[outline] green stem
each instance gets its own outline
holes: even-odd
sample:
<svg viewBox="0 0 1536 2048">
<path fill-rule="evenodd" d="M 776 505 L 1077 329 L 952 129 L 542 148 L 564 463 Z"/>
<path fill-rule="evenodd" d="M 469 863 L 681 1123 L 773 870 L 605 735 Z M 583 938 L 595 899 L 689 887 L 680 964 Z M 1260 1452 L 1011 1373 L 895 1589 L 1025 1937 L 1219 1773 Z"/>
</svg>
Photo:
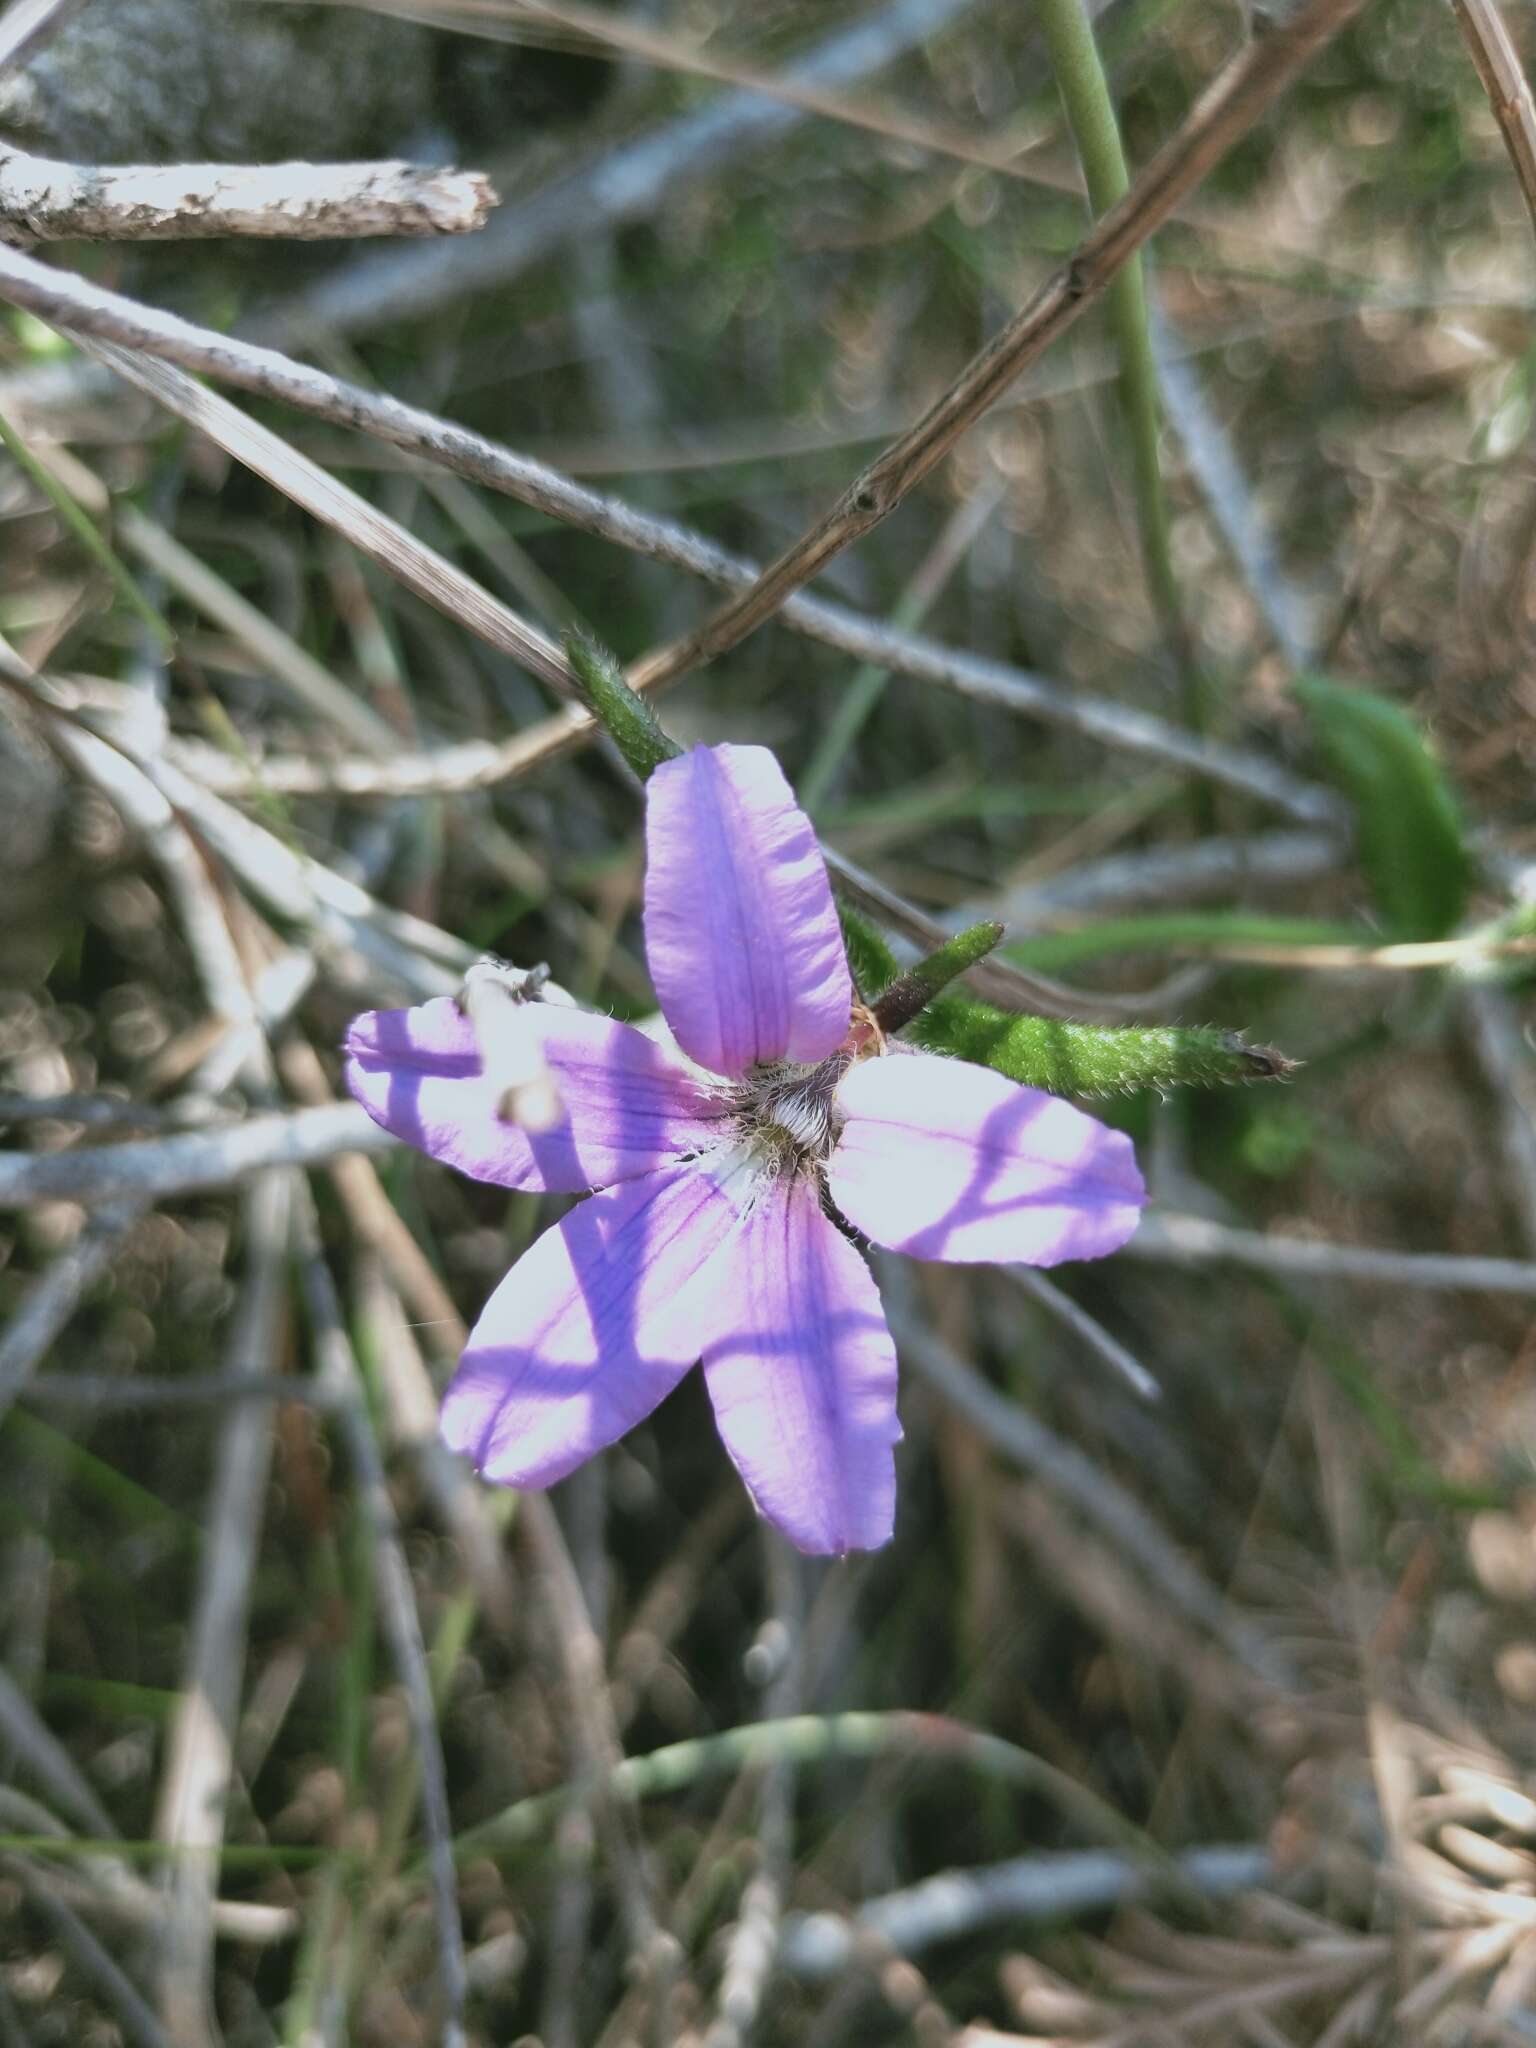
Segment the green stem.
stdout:
<svg viewBox="0 0 1536 2048">
<path fill-rule="evenodd" d="M 1142 258 L 1137 254 L 1125 265 L 1109 289 L 1107 303 L 1120 369 L 1120 399 L 1130 443 L 1140 539 L 1149 588 L 1184 678 L 1188 722 L 1198 731 L 1205 725 L 1202 692 L 1172 561 L 1167 504 L 1159 463 L 1160 405 L 1157 374 L 1148 316 Z M 1040 0 L 1038 15 L 1083 170 L 1092 208 L 1097 215 L 1108 211 L 1127 191 L 1129 179 L 1114 106 L 1089 17 L 1081 0 Z"/>
<path fill-rule="evenodd" d="M 1271 1047 L 1251 1045 L 1235 1032 L 1212 1026 L 1135 1026 L 1091 1025 L 1004 1011 L 953 993 L 941 997 L 919 1016 L 913 1034 L 917 1042 L 993 1068 L 1026 1085 L 1067 1096 L 1090 1097 L 1180 1086 L 1222 1086 L 1262 1080 L 1285 1080 L 1297 1064 Z"/>
<path fill-rule="evenodd" d="M 1042 1758 L 1003 1739 L 944 1716 L 903 1710 L 798 1716 L 759 1722 L 675 1743 L 648 1754 L 626 1757 L 607 1775 L 610 1792 L 634 1802 L 683 1790 L 706 1778 L 780 1762 L 808 1765 L 835 1758 L 870 1758 L 893 1752 L 966 1764 L 992 1780 L 1052 1799 L 1087 1832 L 1114 1842 L 1133 1853 L 1160 1859 L 1160 1853 L 1133 1823 L 1123 1820 L 1106 1802 Z M 455 1857 L 462 1863 L 473 1855 L 503 1851 L 538 1840 L 557 1817 L 585 1792 L 579 1783 L 521 1800 L 455 1840 Z"/>
<path fill-rule="evenodd" d="M 587 709 L 607 730 L 632 770 L 644 782 L 662 761 L 677 757 L 683 750 L 663 730 L 650 704 L 631 688 L 614 656 L 587 634 L 572 631 L 564 637 L 565 650 Z"/>
</svg>

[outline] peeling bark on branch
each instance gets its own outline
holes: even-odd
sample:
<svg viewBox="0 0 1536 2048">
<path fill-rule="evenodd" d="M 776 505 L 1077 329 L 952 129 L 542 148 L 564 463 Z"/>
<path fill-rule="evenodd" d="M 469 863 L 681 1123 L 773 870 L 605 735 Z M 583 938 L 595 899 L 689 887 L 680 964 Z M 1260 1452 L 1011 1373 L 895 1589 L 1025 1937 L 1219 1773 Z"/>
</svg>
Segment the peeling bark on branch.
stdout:
<svg viewBox="0 0 1536 2048">
<path fill-rule="evenodd" d="M 485 175 L 387 161 L 344 164 L 285 163 L 253 165 L 86 166 L 0 148 L 0 234 L 10 240 L 169 240 L 239 236 L 304 240 L 461 234 L 482 228 L 497 197 Z"/>
</svg>

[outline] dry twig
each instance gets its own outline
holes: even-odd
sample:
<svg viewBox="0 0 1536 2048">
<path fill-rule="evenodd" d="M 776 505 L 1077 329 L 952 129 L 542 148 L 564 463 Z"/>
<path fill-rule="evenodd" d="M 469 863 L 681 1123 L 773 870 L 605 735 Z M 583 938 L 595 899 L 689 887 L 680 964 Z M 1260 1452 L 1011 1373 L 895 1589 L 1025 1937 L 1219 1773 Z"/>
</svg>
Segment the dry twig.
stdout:
<svg viewBox="0 0 1536 2048">
<path fill-rule="evenodd" d="M 554 643 L 460 570 L 277 436 L 175 367 L 96 340 L 84 345 L 116 372 L 202 432 L 342 536 L 418 596 L 510 657 L 564 695 L 574 688 L 565 659 Z"/>
<path fill-rule="evenodd" d="M 303 240 L 455 235 L 482 228 L 497 200 L 489 181 L 480 173 L 442 170 L 399 162 L 97 166 L 61 162 L 14 148 L 0 150 L 0 233 L 36 240 L 179 240 L 233 237 Z"/>
<path fill-rule="evenodd" d="M 531 506 L 556 520 L 731 589 L 752 585 L 757 567 L 677 525 L 581 487 L 563 475 L 450 422 L 249 343 L 233 340 L 52 269 L 19 251 L 0 247 L 0 295 L 77 336 L 92 336 L 151 354 L 342 426 L 357 429 Z M 1180 769 L 1254 798 L 1305 825 L 1341 829 L 1347 814 L 1337 798 L 1254 751 L 1201 740 L 1134 706 L 1093 698 L 1023 670 L 868 621 L 848 608 L 799 594 L 781 605 L 780 622 L 863 663 L 874 664 Z M 338 788 L 368 794 L 442 793 L 494 785 L 590 740 L 596 730 L 588 714 L 572 709 L 503 743 L 477 742 L 381 764 L 344 764 L 332 777 L 326 767 L 285 773 L 273 788 Z"/>
<path fill-rule="evenodd" d="M 73 1245 L 57 1253 L 29 1287 L 14 1310 L 0 1338 L 0 1417 L 27 1385 L 36 1368 L 97 1278 L 103 1273 L 143 1212 L 141 1203 L 131 1200 L 105 1203 L 90 1219 Z"/>
<path fill-rule="evenodd" d="M 1134 1562 L 1172 1607 L 1224 1645 L 1247 1670 L 1269 1684 L 1293 1689 L 1295 1680 L 1282 1653 L 1234 1614 L 1220 1592 L 1183 1556 L 1139 1502 L 1081 1452 L 996 1389 L 900 1305 L 905 1288 L 891 1260 L 881 1258 L 882 1287 L 903 1358 L 1011 1460 L 1037 1476 L 1068 1501 Z"/>
<path fill-rule="evenodd" d="M 299 1191 L 295 1219 L 304 1296 L 312 1324 L 321 1385 L 332 1390 L 372 1538 L 370 1551 L 385 1635 L 392 1650 L 415 1742 L 438 1942 L 438 1967 L 446 2007 L 441 2034 L 445 2048 L 462 2048 L 467 1980 L 445 1769 L 425 1645 L 398 1522 L 390 1496 L 381 1454 L 362 1394 L 361 1380 L 330 1273 L 321 1252 L 317 1216 L 307 1186 Z"/>
<path fill-rule="evenodd" d="M 1494 0 L 1452 0 L 1453 9 L 1508 150 L 1532 223 L 1536 229 L 1536 105 L 1516 51 Z"/>
<path fill-rule="evenodd" d="M 163 1139 L 45 1154 L 0 1152 L 0 1209 L 14 1209 L 45 1200 L 70 1200 L 88 1204 L 128 1199 L 152 1201 L 174 1194 L 225 1186 L 263 1168 L 280 1165 L 313 1166 L 346 1151 L 382 1152 L 397 1143 L 352 1102 L 296 1111 L 266 1113 L 219 1131 L 182 1133 Z"/>
<path fill-rule="evenodd" d="M 1307 1278 L 1351 1280 L 1397 1288 L 1480 1291 L 1526 1297 L 1536 1296 L 1536 1262 L 1472 1256 L 1409 1253 L 1237 1229 L 1193 1215 L 1162 1212 L 1146 1216 L 1120 1255 L 1179 1266 L 1198 1267 L 1226 1263 L 1292 1279 Z"/>
<path fill-rule="evenodd" d="M 656 687 L 719 655 L 758 627 L 839 554 L 887 518 L 1015 379 L 1097 299 L 1140 247 L 1356 11 L 1364 0 L 1307 0 L 1279 26 L 1251 43 L 1210 86 L 1182 125 L 1114 208 L 1102 215 L 1077 248 L 914 426 L 854 479 L 832 509 L 765 570 L 757 582 L 687 636 L 639 663 L 632 677 L 638 687 Z"/>
</svg>

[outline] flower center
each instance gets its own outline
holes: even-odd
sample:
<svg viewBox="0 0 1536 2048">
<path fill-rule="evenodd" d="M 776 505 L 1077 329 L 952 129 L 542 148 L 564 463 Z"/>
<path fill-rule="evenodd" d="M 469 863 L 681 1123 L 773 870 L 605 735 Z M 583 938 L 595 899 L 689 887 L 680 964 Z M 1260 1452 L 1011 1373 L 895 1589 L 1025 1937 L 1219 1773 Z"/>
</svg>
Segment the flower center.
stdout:
<svg viewBox="0 0 1536 2048">
<path fill-rule="evenodd" d="M 744 1137 L 779 1171 L 818 1167 L 830 1156 L 842 1128 L 835 1104 L 836 1087 L 852 1062 L 884 1053 L 884 1037 L 864 1004 L 855 1004 L 844 1044 L 826 1059 L 811 1065 L 778 1063 L 757 1068 L 743 1083 L 738 1117 Z"/>
</svg>

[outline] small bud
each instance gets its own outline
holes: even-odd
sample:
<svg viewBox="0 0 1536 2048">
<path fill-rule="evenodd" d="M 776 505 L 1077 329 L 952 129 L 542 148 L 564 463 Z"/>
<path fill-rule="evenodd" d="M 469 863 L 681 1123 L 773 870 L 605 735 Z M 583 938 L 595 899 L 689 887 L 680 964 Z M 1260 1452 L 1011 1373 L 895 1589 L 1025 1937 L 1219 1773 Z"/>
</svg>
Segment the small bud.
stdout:
<svg viewBox="0 0 1536 2048">
<path fill-rule="evenodd" d="M 909 1024 L 956 978 L 990 953 L 1005 935 L 1003 925 L 989 920 L 962 931 L 889 985 L 872 1006 L 873 1017 L 881 1032 L 894 1033 Z"/>
</svg>

